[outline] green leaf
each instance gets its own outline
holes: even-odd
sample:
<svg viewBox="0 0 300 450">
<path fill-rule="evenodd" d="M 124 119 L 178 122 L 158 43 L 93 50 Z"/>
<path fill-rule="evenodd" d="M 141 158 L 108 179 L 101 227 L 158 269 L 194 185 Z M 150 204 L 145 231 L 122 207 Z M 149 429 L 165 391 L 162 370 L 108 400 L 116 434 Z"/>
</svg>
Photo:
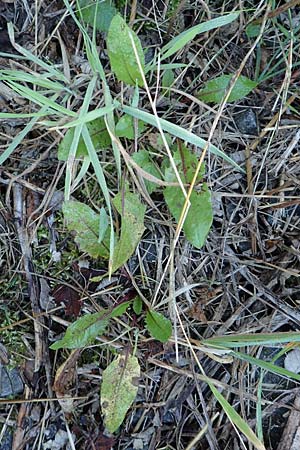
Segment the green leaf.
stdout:
<svg viewBox="0 0 300 450">
<path fill-rule="evenodd" d="M 179 35 L 174 38 L 170 41 L 162 48 L 162 52 L 161 61 L 171 56 L 183 48 L 187 43 L 192 41 L 199 33 L 203 33 L 211 30 L 228 24 L 237 19 L 240 13 L 232 13 L 227 15 L 222 16 L 197 25 L 183 32 Z"/>
<path fill-rule="evenodd" d="M 117 194 L 113 201 L 115 208 L 122 218 L 120 239 L 116 245 L 114 250 L 112 268 L 112 273 L 120 267 L 132 256 L 141 238 L 144 231 L 144 217 L 146 208 L 140 201 L 138 196 L 126 190 L 124 193 Z"/>
<path fill-rule="evenodd" d="M 115 132 L 118 137 L 125 137 L 128 139 L 132 140 L 135 138 L 134 119 L 130 116 L 126 114 L 121 117 L 116 126 Z M 140 136 L 143 132 L 145 128 L 146 124 L 142 121 L 138 121 L 138 136 Z"/>
<path fill-rule="evenodd" d="M 161 342 L 165 342 L 171 337 L 172 331 L 172 325 L 169 319 L 168 319 L 160 313 L 153 310 L 148 310 L 146 316 L 146 327 L 152 337 L 153 337 Z"/>
<path fill-rule="evenodd" d="M 106 128 L 105 123 L 103 118 L 99 118 L 87 123 L 87 127 L 93 143 L 95 148 L 99 150 L 105 149 L 109 147 L 111 143 L 111 140 Z M 74 136 L 75 128 L 70 128 L 66 133 L 64 137 L 60 143 L 58 147 L 58 159 L 61 161 L 66 161 L 68 158 L 70 149 Z M 76 158 L 81 158 L 89 154 L 86 146 L 82 137 L 80 137 L 77 148 L 76 153 Z"/>
<path fill-rule="evenodd" d="M 130 37 L 131 35 L 135 44 L 142 69 L 144 70 L 145 63 L 143 50 L 140 41 L 133 31 L 127 26 L 125 21 L 120 15 L 116 15 L 112 20 L 108 33 L 107 40 L 107 47 L 112 71 L 114 72 L 119 81 L 123 81 L 128 84 L 135 86 L 137 81 L 139 86 L 143 86 L 143 82 Z"/>
<path fill-rule="evenodd" d="M 104 415 L 104 423 L 106 428 L 110 433 L 114 433 L 122 423 L 129 409 L 136 397 L 138 389 L 138 385 L 140 374 L 140 367 L 137 358 L 131 355 L 119 355 L 117 359 L 112 362 L 103 372 L 102 377 L 101 393 L 100 394 L 102 411 Z"/>
<path fill-rule="evenodd" d="M 183 226 L 183 230 L 188 241 L 197 248 L 201 248 L 204 244 L 212 224 L 213 218 L 211 199 L 211 194 L 204 182 L 200 192 L 194 190 L 191 194 L 190 199 L 191 204 Z M 181 178 L 184 183 L 191 183 L 194 173 L 198 163 L 197 157 L 186 148 L 184 147 L 174 153 L 174 160 Z M 180 187 L 166 187 L 163 192 L 165 200 L 170 211 L 174 218 L 178 223 L 185 201 L 185 197 Z M 176 181 L 176 176 L 171 166 L 166 170 L 165 179 L 170 182 Z M 204 165 L 197 178 L 197 182 L 202 180 L 204 173 Z"/>
<path fill-rule="evenodd" d="M 202 90 L 197 95 L 199 99 L 205 102 L 221 103 L 224 97 L 228 87 L 233 75 L 223 75 L 207 82 Z M 245 97 L 257 86 L 257 82 L 253 81 L 246 77 L 241 75 L 237 80 L 232 90 L 228 99 L 228 102 L 232 102 L 241 99 Z"/>
<path fill-rule="evenodd" d="M 249 39 L 252 38 L 256 38 L 260 33 L 261 28 L 261 24 L 253 22 L 254 23 L 250 23 L 246 28 L 246 34 Z"/>
<path fill-rule="evenodd" d="M 179 173 L 183 182 L 184 183 L 189 184 L 193 181 L 194 174 L 198 165 L 198 159 L 196 155 L 185 146 L 180 144 L 180 145 L 173 155 L 173 159 Z M 169 182 L 176 182 L 177 178 L 173 169 L 170 165 L 165 172 L 165 180 Z M 201 182 L 204 176 L 205 172 L 205 167 L 202 163 L 196 182 L 197 183 Z"/>
<path fill-rule="evenodd" d="M 195 247 L 199 249 L 203 246 L 212 224 L 213 218 L 211 199 L 211 194 L 206 185 L 207 184 L 203 184 L 202 191 L 198 192 L 192 191 L 190 198 L 191 205 L 190 207 L 183 226 L 184 233 L 188 241 Z M 180 188 L 174 187 L 167 187 L 164 191 L 164 198 L 171 213 L 178 223 L 184 204 L 184 196 Z"/>
<path fill-rule="evenodd" d="M 146 150 L 140 150 L 132 155 L 132 159 L 144 170 L 151 175 L 155 176 L 157 178 L 161 179 L 161 176 L 159 171 L 156 167 L 150 156 L 149 152 Z M 147 180 L 145 180 L 145 185 L 149 194 L 156 190 L 157 186 L 156 184 Z"/>
<path fill-rule="evenodd" d="M 75 240 L 82 251 L 86 252 L 91 256 L 95 258 L 100 257 L 109 258 L 109 241 L 110 231 L 109 227 L 105 232 L 103 241 L 100 244 L 98 240 L 99 233 L 100 215 L 92 210 L 89 206 L 77 201 L 68 201 L 63 203 L 63 212 L 68 229 L 72 231 L 76 231 L 76 235 Z"/>
<path fill-rule="evenodd" d="M 115 318 L 120 316 L 124 314 L 129 306 L 132 302 L 132 300 L 130 300 L 116 306 L 112 311 L 109 316 L 111 318 Z"/>
<path fill-rule="evenodd" d="M 88 24 L 95 27 L 98 31 L 107 32 L 113 17 L 117 14 L 117 11 L 110 0 L 98 0 L 97 2 L 93 2 L 93 0 L 79 0 L 79 6 L 81 11 L 82 19 Z"/>
<path fill-rule="evenodd" d="M 175 79 L 174 73 L 173 70 L 169 69 L 167 71 L 166 69 L 163 75 L 161 83 L 162 87 L 162 88 L 166 88 L 170 87 L 173 83 Z M 167 90 L 163 90 L 164 93 L 164 91 L 168 92 Z"/>
<path fill-rule="evenodd" d="M 62 348 L 75 349 L 84 347 L 93 343 L 96 337 L 102 335 L 106 330 L 109 321 L 109 317 L 102 318 L 107 312 L 106 310 L 93 314 L 87 314 L 77 320 L 68 327 L 65 334 L 63 338 L 50 346 L 51 350 L 56 350 Z"/>
<path fill-rule="evenodd" d="M 142 311 L 143 305 L 143 303 L 140 297 L 138 296 L 136 296 L 133 301 L 133 309 L 136 315 L 140 315 Z"/>
</svg>

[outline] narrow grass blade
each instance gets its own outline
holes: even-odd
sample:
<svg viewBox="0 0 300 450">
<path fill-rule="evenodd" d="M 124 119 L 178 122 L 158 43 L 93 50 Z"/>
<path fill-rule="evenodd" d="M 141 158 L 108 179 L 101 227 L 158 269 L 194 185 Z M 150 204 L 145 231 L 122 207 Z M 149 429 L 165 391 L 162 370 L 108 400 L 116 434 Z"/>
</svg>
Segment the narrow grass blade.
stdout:
<svg viewBox="0 0 300 450">
<path fill-rule="evenodd" d="M 262 360 L 243 353 L 237 352 L 232 352 L 231 355 L 241 360 L 246 361 L 261 368 L 273 373 L 281 376 L 299 381 L 300 381 L 300 375 L 290 371 L 286 369 L 275 365 L 270 362 L 264 361 Z"/>
<path fill-rule="evenodd" d="M 95 109 L 91 111 L 87 112 L 83 115 L 81 115 L 75 120 L 69 122 L 63 125 L 60 125 L 54 128 L 61 129 L 71 128 L 74 127 L 81 126 L 96 119 L 104 116 L 114 111 L 114 107 L 113 105 L 109 105 L 102 108 Z"/>
<path fill-rule="evenodd" d="M 105 81 L 105 73 L 99 57 L 99 53 L 95 41 L 91 40 L 85 28 L 78 19 L 71 6 L 68 0 L 64 0 L 64 3 L 71 17 L 72 17 L 78 28 L 81 32 L 84 38 L 85 48 L 88 60 L 92 69 L 95 74 L 99 74 L 102 81 Z M 79 6 L 78 0 L 76 0 L 77 7 L 78 11 L 81 11 L 80 4 Z"/>
<path fill-rule="evenodd" d="M 84 177 L 86 174 L 90 165 L 90 160 L 89 156 L 85 156 L 83 160 L 82 165 L 78 174 L 71 188 L 71 191 L 74 192 L 74 191 L 80 182 Z"/>
<path fill-rule="evenodd" d="M 188 66 L 188 64 L 174 63 L 170 63 L 168 64 L 160 64 L 159 68 L 160 70 L 160 71 L 172 69 L 178 69 L 183 68 Z M 154 70 L 157 68 L 157 64 L 151 62 L 145 66 L 145 73 L 146 75 L 149 71 Z"/>
<path fill-rule="evenodd" d="M 84 125 L 81 121 L 75 128 L 74 134 L 69 154 L 67 162 L 65 184 L 65 200 L 70 200 L 72 177 L 72 173 L 74 161 L 79 141 L 82 130 Z M 95 86 L 98 77 L 94 76 L 90 81 L 86 91 L 84 99 L 79 115 L 79 120 L 86 116 L 92 97 Z"/>
<path fill-rule="evenodd" d="M 212 383 L 209 383 L 209 386 L 213 394 L 219 403 L 229 419 L 246 437 L 255 447 L 258 450 L 266 450 L 264 445 L 258 438 L 249 426 L 239 414 L 235 410 L 221 394 L 215 387 Z"/>
<path fill-rule="evenodd" d="M 22 96 L 39 105 L 40 106 L 47 106 L 48 109 L 54 111 L 59 114 L 66 116 L 76 117 L 77 115 L 76 113 L 60 105 L 51 99 L 43 95 L 38 92 L 33 90 L 14 81 L 7 81 L 7 82 L 11 88 Z"/>
<path fill-rule="evenodd" d="M 0 119 L 14 119 L 33 118 L 40 118 L 45 116 L 45 113 L 41 113 L 39 112 L 37 113 L 0 113 Z M 46 114 L 48 115 L 48 110 Z M 54 112 L 53 113 L 54 115 Z"/>
<path fill-rule="evenodd" d="M 185 141 L 202 149 L 206 147 L 207 143 L 205 140 L 183 128 L 164 119 L 159 118 L 160 125 L 163 130 Z M 124 105 L 119 105 L 120 109 L 124 112 L 153 126 L 157 127 L 157 121 L 154 115 L 136 108 Z M 244 172 L 242 168 L 233 160 L 223 152 L 216 147 L 212 144 L 210 144 L 209 149 L 210 152 L 220 157 L 229 163 L 240 171 Z"/>
<path fill-rule="evenodd" d="M 15 81 L 29 83 L 51 90 L 59 92 L 65 90 L 72 94 L 72 91 L 58 81 L 49 80 L 48 77 L 51 77 L 51 74 L 45 73 L 40 74 L 38 73 L 29 73 L 21 71 L 11 70 L 2 70 L 0 74 L 0 80 L 5 81 Z"/>
<path fill-rule="evenodd" d="M 14 34 L 13 24 L 8 22 L 7 26 L 10 39 L 15 49 L 29 60 L 33 62 L 36 65 L 42 68 L 51 74 L 53 77 L 61 80 L 67 84 L 69 83 L 68 79 L 65 77 L 63 73 L 55 69 L 55 67 L 52 63 L 52 65 L 46 63 L 42 60 L 40 59 L 32 53 L 19 45 L 19 44 L 15 43 Z"/>
<path fill-rule="evenodd" d="M 114 140 L 112 140 L 112 144 L 113 152 L 117 170 L 118 178 L 119 180 L 121 176 L 121 161 L 120 152 Z M 115 123 L 113 111 L 109 112 L 106 117 L 106 122 L 109 128 L 108 132 L 114 136 L 115 136 Z M 108 84 L 107 85 L 106 80 L 103 84 L 104 86 L 105 104 L 109 107 L 114 107 L 112 98 Z"/>
<path fill-rule="evenodd" d="M 174 38 L 165 45 L 162 49 L 161 61 L 171 56 L 176 53 L 183 48 L 186 44 L 194 39 L 199 33 L 203 33 L 211 30 L 228 24 L 237 19 L 239 15 L 238 12 L 222 16 L 199 24 L 183 32 Z"/>
<path fill-rule="evenodd" d="M 11 143 L 4 152 L 0 156 L 0 165 L 3 164 L 6 159 L 8 159 L 13 152 L 16 148 L 22 141 L 24 138 L 31 130 L 38 120 L 39 116 L 35 117 L 33 117 L 30 121 L 19 134 L 15 137 Z M 47 110 L 46 106 L 40 110 L 40 115 L 45 115 Z"/>
<path fill-rule="evenodd" d="M 276 345 L 291 342 L 300 342 L 300 332 L 281 332 L 277 333 L 248 334 L 220 336 L 207 339 L 201 342 L 201 344 L 209 346 L 213 346 L 225 348 L 236 348 L 249 346 L 264 345 Z"/>
<path fill-rule="evenodd" d="M 115 243 L 114 242 L 114 232 L 112 211 L 111 206 L 110 197 L 107 185 L 104 174 L 95 149 L 90 135 L 86 125 L 83 125 L 82 131 L 82 135 L 89 154 L 89 157 L 93 166 L 97 179 L 101 189 L 109 212 L 110 222 L 110 262 L 113 257 L 114 247 Z"/>
</svg>

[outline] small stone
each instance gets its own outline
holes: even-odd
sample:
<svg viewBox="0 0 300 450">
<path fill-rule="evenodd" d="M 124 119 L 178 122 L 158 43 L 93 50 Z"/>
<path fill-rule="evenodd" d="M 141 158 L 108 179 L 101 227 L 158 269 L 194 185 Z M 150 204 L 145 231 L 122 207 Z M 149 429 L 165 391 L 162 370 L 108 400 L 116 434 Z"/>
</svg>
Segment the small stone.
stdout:
<svg viewBox="0 0 300 450">
<path fill-rule="evenodd" d="M 235 120 L 236 125 L 239 130 L 242 134 L 250 135 L 254 135 L 257 136 L 259 131 L 259 130 L 256 113 L 252 109 L 248 109 L 243 111 L 236 115 Z"/>
<path fill-rule="evenodd" d="M 22 379 L 19 372 L 16 368 L 9 370 L 4 367 L 0 367 L 0 397 L 16 396 L 15 395 L 23 392 L 24 387 Z"/>
<path fill-rule="evenodd" d="M 299 373 L 300 371 L 300 349 L 297 348 L 289 352 L 286 357 L 284 363 L 284 367 L 288 370 L 295 373 Z"/>
</svg>

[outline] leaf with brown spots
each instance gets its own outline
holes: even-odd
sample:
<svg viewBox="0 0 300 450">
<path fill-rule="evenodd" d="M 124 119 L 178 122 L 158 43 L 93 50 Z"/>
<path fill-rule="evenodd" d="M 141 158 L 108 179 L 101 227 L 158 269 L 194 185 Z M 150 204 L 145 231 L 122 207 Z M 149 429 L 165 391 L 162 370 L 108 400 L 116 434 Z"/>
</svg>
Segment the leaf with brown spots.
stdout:
<svg viewBox="0 0 300 450">
<path fill-rule="evenodd" d="M 102 411 L 105 417 L 104 421 L 106 428 L 110 433 L 114 433 L 122 423 L 128 410 L 132 404 L 137 394 L 140 374 L 140 368 L 137 357 L 130 355 L 119 355 L 103 372 L 101 391 L 101 405 Z"/>
</svg>

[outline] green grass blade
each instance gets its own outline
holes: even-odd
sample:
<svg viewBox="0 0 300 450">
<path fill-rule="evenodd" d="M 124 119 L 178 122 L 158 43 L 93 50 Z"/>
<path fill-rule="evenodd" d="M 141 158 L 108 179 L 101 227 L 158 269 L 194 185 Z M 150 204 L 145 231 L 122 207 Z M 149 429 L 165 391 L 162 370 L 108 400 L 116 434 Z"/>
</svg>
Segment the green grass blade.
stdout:
<svg viewBox="0 0 300 450">
<path fill-rule="evenodd" d="M 7 81 L 7 82 L 13 90 L 34 103 L 40 106 L 46 106 L 49 110 L 56 111 L 59 115 L 75 117 L 78 115 L 76 113 L 60 105 L 51 99 L 40 93 L 20 84 L 13 81 Z"/>
<path fill-rule="evenodd" d="M 45 115 L 45 113 L 38 112 L 36 113 L 0 113 L 0 119 L 14 119 L 33 118 L 37 118 L 44 117 Z M 46 113 L 48 116 L 48 111 Z"/>
<path fill-rule="evenodd" d="M 194 134 L 183 128 L 164 119 L 159 118 L 160 125 L 163 130 L 185 141 L 202 149 L 207 145 L 207 141 Z M 154 115 L 136 108 L 124 105 L 119 105 L 120 109 L 124 112 L 153 126 L 157 127 L 157 121 Z M 220 157 L 240 171 L 244 172 L 242 168 L 233 160 L 223 152 L 216 147 L 212 143 L 209 146 L 209 151 L 214 154 Z M 117 107 L 118 106 L 116 101 L 115 103 Z"/>
<path fill-rule="evenodd" d="M 30 132 L 33 127 L 38 120 L 39 116 L 35 117 L 33 117 L 30 121 L 23 129 L 13 140 L 11 143 L 4 152 L 0 156 L 0 165 L 3 164 L 6 159 L 8 159 L 13 152 L 16 148 L 22 141 L 26 135 Z M 41 109 L 40 113 L 41 115 L 45 115 L 47 108 L 45 107 Z"/>
<path fill-rule="evenodd" d="M 118 178 L 119 180 L 121 177 L 121 159 L 120 152 L 118 148 L 118 147 L 114 141 L 112 141 L 112 147 L 117 170 Z M 104 87 L 105 103 L 107 106 L 113 107 L 113 102 L 109 87 L 105 80 L 105 82 L 103 83 Z M 113 112 L 111 112 L 107 114 L 107 124 L 109 128 L 108 132 L 115 136 L 115 123 L 114 116 Z"/>
<path fill-rule="evenodd" d="M 246 354 L 238 352 L 232 352 L 231 355 L 241 360 L 246 361 L 261 368 L 278 375 L 298 381 L 300 381 L 300 375 L 290 371 L 286 369 L 275 365 L 270 362 L 264 361 Z"/>
<path fill-rule="evenodd" d="M 199 24 L 183 32 L 174 38 L 165 45 L 162 49 L 161 61 L 171 56 L 176 53 L 183 48 L 186 44 L 194 39 L 199 33 L 203 33 L 222 26 L 226 25 L 230 23 L 238 18 L 239 14 L 240 13 L 236 12 L 213 19 L 207 21 Z"/>
<path fill-rule="evenodd" d="M 78 119 L 79 121 L 78 125 L 75 128 L 74 134 L 70 150 L 67 162 L 65 184 L 65 199 L 69 200 L 71 192 L 71 188 L 73 167 L 75 157 L 79 141 L 82 131 L 84 125 L 84 121 L 82 120 L 87 114 L 89 106 L 90 105 L 97 79 L 97 77 L 93 76 L 88 85 Z"/>
<path fill-rule="evenodd" d="M 87 127 L 86 125 L 83 125 L 82 134 L 84 141 L 88 151 L 89 157 L 94 169 L 99 185 L 101 189 L 109 212 L 110 222 L 110 260 L 112 260 L 113 256 L 115 242 L 114 244 L 114 234 L 113 219 L 109 192 L 105 178 L 97 153 L 95 149 Z"/>
<path fill-rule="evenodd" d="M 266 450 L 264 445 L 258 438 L 249 426 L 239 414 L 235 410 L 222 395 L 215 387 L 213 384 L 209 383 L 209 386 L 213 394 L 219 403 L 229 419 L 246 437 L 255 447 L 258 450 Z"/>
<path fill-rule="evenodd" d="M 72 94 L 72 91 L 59 82 L 50 80 L 47 78 L 52 76 L 51 74 L 45 73 L 44 74 L 34 73 L 35 74 L 20 71 L 12 70 L 2 70 L 0 74 L 0 80 L 5 81 L 16 81 L 28 83 L 32 83 L 34 85 L 58 92 L 65 90 L 71 94 Z"/>
<path fill-rule="evenodd" d="M 188 64 L 174 63 L 171 63 L 167 64 L 161 64 L 159 67 L 160 71 L 172 69 L 178 69 L 183 68 L 188 66 Z M 149 71 L 154 70 L 157 68 L 157 64 L 152 62 L 145 66 L 145 73 L 146 75 Z"/>
<path fill-rule="evenodd" d="M 90 160 L 89 156 L 85 156 L 82 162 L 82 164 L 79 172 L 76 178 L 73 183 L 72 188 L 72 192 L 74 191 L 82 179 L 83 179 L 87 172 L 89 168 L 90 164 Z"/>
<path fill-rule="evenodd" d="M 16 50 L 36 65 L 42 68 L 48 72 L 55 78 L 59 79 L 64 82 L 64 83 L 69 84 L 69 82 L 62 72 L 56 70 L 54 64 L 50 65 L 46 63 L 42 60 L 40 59 L 29 51 L 22 47 L 18 44 L 15 43 L 14 36 L 14 31 L 12 22 L 7 24 L 8 32 L 9 36 L 12 43 Z"/>
<path fill-rule="evenodd" d="M 110 113 L 114 111 L 114 105 L 109 105 L 102 108 L 95 109 L 85 113 L 87 114 L 80 114 L 78 118 L 63 125 L 60 125 L 55 128 L 62 129 L 76 127 L 87 123 Z"/>
<path fill-rule="evenodd" d="M 207 339 L 200 343 L 207 346 L 213 346 L 225 348 L 236 348 L 249 346 L 264 345 L 271 345 L 282 344 L 292 342 L 300 342 L 300 332 L 281 332 L 277 333 L 272 333 L 250 334 L 241 334 L 222 336 L 215 337 Z"/>
</svg>

